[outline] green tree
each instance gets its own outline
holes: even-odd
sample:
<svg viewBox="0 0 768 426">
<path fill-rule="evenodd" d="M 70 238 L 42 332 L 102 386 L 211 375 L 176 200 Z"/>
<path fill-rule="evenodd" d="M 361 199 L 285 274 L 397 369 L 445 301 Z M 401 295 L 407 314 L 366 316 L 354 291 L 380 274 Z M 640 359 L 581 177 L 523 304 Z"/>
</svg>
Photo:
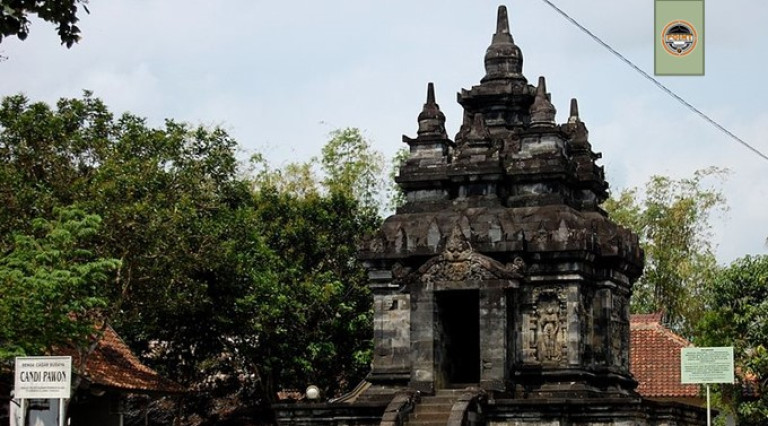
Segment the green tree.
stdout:
<svg viewBox="0 0 768 426">
<path fill-rule="evenodd" d="M 30 233 L 33 218 L 53 219 L 56 209 L 74 203 L 104 220 L 92 249 L 98 257 L 122 259 L 120 273 L 124 291 L 120 314 L 114 318 L 114 326 L 138 353 L 151 353 L 150 363 L 178 381 L 189 385 L 203 381 L 210 375 L 212 364 L 223 366 L 222 362 L 212 362 L 246 344 L 241 328 L 251 314 L 240 300 L 260 284 L 251 278 L 255 271 L 268 268 L 269 251 L 260 242 L 260 236 L 242 230 L 253 228 L 253 199 L 247 182 L 238 177 L 235 141 L 220 129 L 207 129 L 169 121 L 160 129 L 148 128 L 144 119 L 128 114 L 115 118 L 102 102 L 88 94 L 81 99 L 61 99 L 54 108 L 42 103 L 31 103 L 23 96 L 6 97 L 0 105 L 0 179 L 4 184 L 0 190 L 0 250 L 8 250 L 15 244 L 9 235 Z"/>
<path fill-rule="evenodd" d="M 266 242 L 276 255 L 274 269 L 277 273 L 274 288 L 260 299 L 265 306 L 258 310 L 259 345 L 262 349 L 261 358 L 266 364 L 267 384 L 272 391 L 282 388 L 303 388 L 310 383 L 318 385 L 330 395 L 346 390 L 364 376 L 369 366 L 371 346 L 371 300 L 363 269 L 355 259 L 355 241 L 376 227 L 379 218 L 363 211 L 356 200 L 345 194 L 333 194 L 301 198 L 289 193 L 263 189 L 257 195 L 257 213 Z"/>
<path fill-rule="evenodd" d="M 381 204 L 380 197 L 384 187 L 382 172 L 384 168 L 384 159 L 380 153 L 372 149 L 369 141 L 363 137 L 362 132 L 355 128 L 346 128 L 331 132 L 329 141 L 322 148 L 321 164 L 324 175 L 323 185 L 331 193 L 346 193 L 359 202 L 361 207 L 377 211 Z"/>
<path fill-rule="evenodd" d="M 74 204 L 101 217 L 104 223 L 93 237 L 93 251 L 97 258 L 120 258 L 121 310 L 112 320 L 116 329 L 146 362 L 178 381 L 199 390 L 188 401 L 188 411 L 207 417 L 225 396 L 239 405 L 261 404 L 282 387 L 303 387 L 311 380 L 332 395 L 350 387 L 367 372 L 371 348 L 370 299 L 363 269 L 355 260 L 355 239 L 379 225 L 377 209 L 372 206 L 376 186 L 370 178 L 380 176 L 378 157 L 358 131 L 349 131 L 318 159 L 271 170 L 265 160 L 253 159 L 260 168 L 250 177 L 242 176 L 236 156 L 237 144 L 223 131 L 168 121 L 158 129 L 147 126 L 145 120 L 128 113 L 115 117 L 102 102 L 87 93 L 81 99 L 62 99 L 54 106 L 31 102 L 23 96 L 10 96 L 0 103 L 0 216 L 0 250 L 9 251 L 15 246 L 9 235 L 34 232 L 29 223 L 36 218 L 53 220 L 57 208 Z M 348 156 L 347 147 L 363 148 Z"/>
<path fill-rule="evenodd" d="M 275 300 L 268 304 L 274 311 L 274 316 L 265 317 L 269 331 L 259 341 L 268 352 L 261 355 L 267 364 L 269 389 L 303 388 L 310 382 L 321 387 L 327 395 L 338 394 L 356 383 L 368 372 L 371 354 L 371 299 L 364 269 L 355 259 L 356 243 L 360 238 L 376 229 L 380 222 L 378 214 L 381 185 L 382 157 L 372 149 L 359 130 L 348 128 L 331 133 L 319 159 L 314 158 L 305 163 L 291 163 L 280 169 L 271 169 L 262 157 L 253 158 L 260 171 L 254 176 L 256 211 L 266 243 L 276 256 L 275 267 L 280 285 L 275 291 Z M 319 171 L 313 167 L 320 163 Z"/>
<path fill-rule="evenodd" d="M 751 426 L 764 425 L 768 414 L 768 256 L 748 256 L 737 260 L 718 273 L 715 279 L 705 289 L 706 312 L 698 326 L 698 336 L 694 343 L 700 346 L 733 346 L 734 350 L 737 378 L 736 385 L 719 385 L 720 398 L 735 415 L 739 425 Z"/>
<path fill-rule="evenodd" d="M 4 37 L 16 35 L 20 40 L 25 40 L 29 33 L 29 16 L 34 15 L 45 21 L 55 24 L 61 41 L 69 48 L 80 39 L 80 30 L 77 24 L 80 5 L 89 14 L 87 6 L 88 0 L 0 0 L 0 43 Z"/>
<path fill-rule="evenodd" d="M 55 209 L 55 220 L 39 218 L 32 221 L 33 235 L 15 234 L 9 251 L 0 257 L 0 327 L 0 359 L 7 361 L 14 356 L 36 356 L 48 354 L 53 347 L 73 346 L 83 353 L 93 344 L 94 327 L 109 320 L 119 306 L 120 285 L 116 273 L 120 265 L 118 259 L 97 257 L 94 248 L 94 239 L 101 225 L 101 218 L 74 208 Z"/>
<path fill-rule="evenodd" d="M 717 186 L 707 186 L 712 179 L 717 182 L 724 177 L 727 171 L 715 168 L 696 171 L 692 178 L 674 179 L 664 176 L 652 176 L 642 192 L 636 188 L 627 189 L 608 199 L 603 206 L 613 220 L 631 229 L 638 235 L 646 257 L 644 273 L 634 286 L 631 307 L 634 313 L 664 312 L 665 322 L 675 330 L 687 336 L 691 335 L 691 328 L 703 312 L 700 294 L 704 284 L 711 281 L 718 268 L 710 240 L 711 230 L 709 219 L 713 212 L 726 209 L 725 198 Z"/>
<path fill-rule="evenodd" d="M 322 148 L 320 157 L 312 157 L 308 162 L 291 162 L 279 168 L 273 168 L 261 154 L 256 154 L 251 157 L 251 165 L 254 176 L 253 184 L 256 189 L 264 188 L 272 189 L 302 197 L 343 193 L 357 201 L 362 208 L 377 211 L 383 208 L 383 198 L 387 184 L 382 173 L 385 167 L 384 156 L 374 149 L 358 128 L 344 128 L 330 132 L 329 139 Z"/>
</svg>

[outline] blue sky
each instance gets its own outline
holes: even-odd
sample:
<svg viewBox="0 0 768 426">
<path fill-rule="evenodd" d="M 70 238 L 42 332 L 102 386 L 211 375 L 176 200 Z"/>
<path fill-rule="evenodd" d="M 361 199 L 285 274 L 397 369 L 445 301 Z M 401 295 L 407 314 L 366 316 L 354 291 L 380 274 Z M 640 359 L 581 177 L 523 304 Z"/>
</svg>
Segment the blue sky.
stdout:
<svg viewBox="0 0 768 426">
<path fill-rule="evenodd" d="M 449 134 L 455 135 L 462 117 L 455 93 L 478 83 L 483 74 L 483 56 L 494 32 L 497 1 L 389 0 L 385 1 L 341 0 L 279 2 L 255 0 L 112 0 L 90 2 L 91 14 L 82 17 L 83 40 L 69 50 L 59 45 L 53 25 L 34 20 L 28 40 L 5 39 L 0 46 L 0 53 L 10 59 L 0 63 L 0 96 L 23 92 L 33 99 L 52 102 L 61 97 L 78 97 L 85 88 L 93 91 L 116 112 L 130 111 L 159 126 L 165 118 L 225 127 L 240 143 L 245 153 L 261 152 L 275 165 L 316 156 L 333 128 L 356 126 L 389 158 L 402 145 L 401 134 L 416 135 L 416 118 L 424 101 L 427 82 L 435 82 L 437 100 L 446 115 Z M 595 151 L 603 153 L 602 163 L 613 190 L 644 184 L 654 173 L 686 178 L 698 169 L 710 166 L 727 167 L 732 172 L 725 184 L 730 211 L 713 219 L 718 257 L 724 263 L 746 254 L 767 253 L 765 241 L 768 236 L 768 162 L 754 155 L 667 96 L 538 0 L 507 1 L 512 35 L 524 54 L 524 74 L 533 85 L 544 74 L 561 122 L 566 119 L 569 99 L 576 96 Z M 659 77 L 664 84 L 763 152 L 768 152 L 767 60 L 764 44 L 768 39 L 768 5 L 750 0 L 706 1 L 706 75 L 702 77 Z M 552 0 L 556 4 L 650 74 L 653 69 L 653 0 Z"/>
</svg>

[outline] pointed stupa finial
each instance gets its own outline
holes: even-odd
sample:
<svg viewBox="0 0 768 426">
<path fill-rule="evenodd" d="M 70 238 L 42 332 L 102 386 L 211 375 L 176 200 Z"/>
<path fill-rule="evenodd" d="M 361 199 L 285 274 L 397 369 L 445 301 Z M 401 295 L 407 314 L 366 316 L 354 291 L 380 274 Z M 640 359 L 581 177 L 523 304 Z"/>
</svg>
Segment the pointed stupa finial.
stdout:
<svg viewBox="0 0 768 426">
<path fill-rule="evenodd" d="M 530 108 L 531 120 L 532 126 L 550 125 L 554 125 L 555 121 L 556 110 L 549 99 L 546 89 L 546 83 L 545 79 L 542 75 L 539 79 L 534 101 Z"/>
<path fill-rule="evenodd" d="M 422 110 L 418 117 L 419 128 L 418 133 L 419 137 L 431 136 L 434 137 L 447 138 L 445 127 L 445 116 L 440 110 L 439 106 L 436 102 L 434 84 L 429 81 L 427 89 L 427 98 Z"/>
<path fill-rule="evenodd" d="M 571 133 L 571 145 L 573 148 L 578 147 L 581 149 L 591 150 L 588 140 L 588 131 L 585 124 L 580 120 L 577 99 L 571 99 L 569 117 L 567 123 Z"/>
<path fill-rule="evenodd" d="M 451 147 L 456 146 L 448 137 L 445 127 L 446 116 L 440 111 L 439 106 L 436 102 L 434 84 L 429 82 L 427 88 L 427 99 L 418 117 L 418 127 L 416 139 L 403 135 L 402 141 L 409 145 L 410 150 L 409 157 L 400 169 L 400 176 L 405 176 L 418 171 L 424 160 L 431 164 L 435 164 L 447 161 L 446 157 Z"/>
<path fill-rule="evenodd" d="M 568 123 L 575 123 L 580 121 L 577 99 L 576 98 L 572 98 L 570 104 L 570 111 L 569 116 Z"/>
<path fill-rule="evenodd" d="M 506 6 L 500 5 L 497 12 L 497 25 L 496 34 L 501 34 L 503 33 L 510 34 L 509 25 L 507 10 Z"/>
<path fill-rule="evenodd" d="M 435 97 L 434 86 L 433 82 L 429 82 L 428 84 L 427 97 L 426 104 L 436 104 Z"/>
<path fill-rule="evenodd" d="M 485 62 L 486 75 L 481 81 L 504 79 L 525 79 L 522 75 L 522 64 L 523 60 L 522 53 L 518 46 L 514 44 L 514 41 L 510 32 L 507 10 L 506 6 L 502 5 L 498 7 L 496 31 L 493 36 L 491 44 L 487 49 L 484 62 Z"/>
</svg>

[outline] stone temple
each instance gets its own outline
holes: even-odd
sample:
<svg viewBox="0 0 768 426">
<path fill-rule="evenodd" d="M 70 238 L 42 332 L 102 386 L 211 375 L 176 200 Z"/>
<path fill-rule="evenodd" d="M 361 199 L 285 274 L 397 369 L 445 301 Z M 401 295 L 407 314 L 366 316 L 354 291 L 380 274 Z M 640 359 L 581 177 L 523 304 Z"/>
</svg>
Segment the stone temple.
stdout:
<svg viewBox="0 0 768 426">
<path fill-rule="evenodd" d="M 445 131 L 445 121 L 430 82 L 415 138 L 403 136 L 411 151 L 396 180 L 407 200 L 360 249 L 359 258 L 367 264 L 374 301 L 374 356 L 370 375 L 351 393 L 331 402 L 277 405 L 276 413 L 279 424 L 399 425 L 403 424 L 595 426 L 704 425 L 705 412 L 701 408 L 676 403 L 645 400 L 635 391 L 637 383 L 629 371 L 629 301 L 633 283 L 642 273 L 644 257 L 636 235 L 612 222 L 599 205 L 607 198 L 607 184 L 574 99 L 566 122 L 558 125 L 543 76 L 532 86 L 523 74 L 523 54 L 510 35 L 506 7 L 498 9 L 496 30 L 484 59 L 486 73 L 478 85 L 460 91 L 457 102 L 464 108 L 462 127 L 452 141 Z"/>
</svg>

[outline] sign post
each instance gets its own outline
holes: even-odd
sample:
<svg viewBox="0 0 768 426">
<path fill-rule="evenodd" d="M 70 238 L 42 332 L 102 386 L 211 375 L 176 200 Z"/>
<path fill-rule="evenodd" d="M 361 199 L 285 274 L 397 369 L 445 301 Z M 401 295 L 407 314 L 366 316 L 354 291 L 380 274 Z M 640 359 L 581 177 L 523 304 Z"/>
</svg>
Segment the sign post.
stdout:
<svg viewBox="0 0 768 426">
<path fill-rule="evenodd" d="M 704 347 L 700 348 L 692 347 L 681 349 L 681 384 L 706 384 L 707 397 L 707 425 L 711 426 L 710 401 L 710 384 L 715 383 L 734 383 L 734 362 L 733 347 Z"/>
<path fill-rule="evenodd" d="M 59 399 L 59 412 L 62 413 L 63 399 L 69 399 L 71 395 L 72 360 L 70 356 L 54 356 L 50 357 L 15 357 L 15 377 L 14 396 L 21 400 L 22 414 L 22 423 L 26 416 L 25 403 L 27 399 Z M 59 418 L 59 424 L 63 426 L 65 421 L 60 413 Z"/>
</svg>

